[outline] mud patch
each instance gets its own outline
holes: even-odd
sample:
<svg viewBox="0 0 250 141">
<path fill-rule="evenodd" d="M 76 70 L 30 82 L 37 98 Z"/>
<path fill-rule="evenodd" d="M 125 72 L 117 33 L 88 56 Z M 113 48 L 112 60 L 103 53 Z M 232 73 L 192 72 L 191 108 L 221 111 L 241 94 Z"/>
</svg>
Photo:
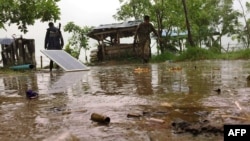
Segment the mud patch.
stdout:
<svg viewBox="0 0 250 141">
<path fill-rule="evenodd" d="M 200 134 L 211 135 L 223 135 L 224 129 L 223 125 L 215 125 L 211 122 L 208 120 L 204 120 L 200 122 L 189 122 L 179 119 L 175 120 L 177 121 L 172 122 L 172 124 L 171 124 L 174 131 L 174 133 L 178 134 L 183 133 L 190 133 L 195 136 Z"/>
</svg>

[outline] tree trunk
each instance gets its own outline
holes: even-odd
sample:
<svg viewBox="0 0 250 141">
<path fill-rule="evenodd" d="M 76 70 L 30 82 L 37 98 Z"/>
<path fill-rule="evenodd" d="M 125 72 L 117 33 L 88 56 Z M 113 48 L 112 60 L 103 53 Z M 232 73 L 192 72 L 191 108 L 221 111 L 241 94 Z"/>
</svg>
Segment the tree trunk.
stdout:
<svg viewBox="0 0 250 141">
<path fill-rule="evenodd" d="M 156 12 L 157 21 L 158 27 L 158 34 L 160 39 L 162 37 L 163 25 L 163 13 L 165 12 L 161 11 L 163 9 L 157 9 Z M 161 54 L 162 54 L 166 51 L 165 50 L 164 46 L 162 42 L 158 42 L 160 41 L 158 39 L 157 43 L 159 46 Z M 162 7 L 163 5 L 163 0 L 161 1 Z"/>
<path fill-rule="evenodd" d="M 186 0 L 182 0 L 184 10 L 186 22 L 186 26 L 188 31 L 188 39 L 189 43 L 193 48 L 195 45 L 193 41 L 190 27 L 190 23 L 189 22 L 187 9 L 186 4 Z"/>
<path fill-rule="evenodd" d="M 246 14 L 244 10 L 243 6 L 240 0 L 238 0 L 240 4 L 242 10 L 243 18 L 245 22 L 246 26 L 245 29 L 246 27 L 246 37 L 247 35 L 246 41 L 246 45 L 247 43 L 246 47 L 249 48 L 250 44 L 250 29 L 248 25 L 247 20 Z"/>
</svg>

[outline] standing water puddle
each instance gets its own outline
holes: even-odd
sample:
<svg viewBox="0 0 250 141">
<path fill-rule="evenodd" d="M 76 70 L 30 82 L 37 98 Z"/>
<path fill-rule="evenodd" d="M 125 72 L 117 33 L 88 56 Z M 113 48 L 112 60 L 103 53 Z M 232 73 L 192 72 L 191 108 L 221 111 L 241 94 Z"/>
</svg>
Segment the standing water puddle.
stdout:
<svg viewBox="0 0 250 141">
<path fill-rule="evenodd" d="M 73 139 L 97 141 L 101 140 L 106 141 L 112 140 L 127 141 L 152 141 L 156 140 L 165 141 L 176 141 L 180 140 L 184 141 L 197 140 L 210 141 L 223 140 L 223 124 L 230 123 L 241 124 L 250 122 L 250 111 L 249 107 L 250 99 L 250 85 L 247 79 L 250 72 L 250 66 L 248 61 L 241 61 L 207 61 L 151 64 L 143 65 L 139 64 L 110 66 L 105 66 L 91 67 L 89 71 L 79 72 L 56 72 L 50 73 L 37 71 L 20 75 L 8 75 L 0 74 L 0 129 L 0 140 L 8 141 L 9 140 L 52 140 L 64 136 L 69 136 Z M 108 116 L 111 120 L 109 124 L 100 124 L 95 122 L 90 119 L 92 113 L 97 113 Z M 39 93 L 39 98 L 30 100 L 26 99 L 25 92 L 30 89 Z"/>
</svg>

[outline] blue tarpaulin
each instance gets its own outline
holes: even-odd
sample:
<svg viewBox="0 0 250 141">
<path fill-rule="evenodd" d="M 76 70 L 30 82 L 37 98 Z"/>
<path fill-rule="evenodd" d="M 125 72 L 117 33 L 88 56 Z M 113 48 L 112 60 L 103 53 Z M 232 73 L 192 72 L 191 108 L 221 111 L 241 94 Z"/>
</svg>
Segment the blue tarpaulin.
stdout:
<svg viewBox="0 0 250 141">
<path fill-rule="evenodd" d="M 0 38 L 0 44 L 3 45 L 9 45 L 13 43 L 14 41 L 14 39 L 10 38 Z"/>
</svg>

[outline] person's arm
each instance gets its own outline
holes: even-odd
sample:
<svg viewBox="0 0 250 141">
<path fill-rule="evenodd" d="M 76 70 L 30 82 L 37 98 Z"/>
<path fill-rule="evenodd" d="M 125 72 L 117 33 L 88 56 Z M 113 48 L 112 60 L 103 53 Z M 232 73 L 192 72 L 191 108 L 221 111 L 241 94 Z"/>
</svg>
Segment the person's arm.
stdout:
<svg viewBox="0 0 250 141">
<path fill-rule="evenodd" d="M 158 39 L 160 37 L 158 33 L 152 24 L 151 25 L 152 30 L 155 35 L 155 37 L 156 35 Z"/>
<path fill-rule="evenodd" d="M 64 44 L 64 40 L 61 32 L 60 30 L 60 44 L 61 42 L 60 46 L 61 44 L 61 49 L 63 49 Z"/>
<path fill-rule="evenodd" d="M 137 39 L 139 28 L 140 30 L 140 25 L 142 24 L 139 24 L 136 29 L 134 37 L 134 42 L 135 44 Z"/>
<path fill-rule="evenodd" d="M 49 36 L 49 31 L 47 29 L 45 37 L 45 42 L 44 47 L 46 50 L 48 46 L 48 42 L 49 38 L 48 40 Z"/>
<path fill-rule="evenodd" d="M 64 41 L 63 38 L 61 31 L 61 23 L 59 23 L 59 28 L 58 28 L 60 40 L 60 44 L 61 48 L 62 49 L 64 45 Z"/>
</svg>

